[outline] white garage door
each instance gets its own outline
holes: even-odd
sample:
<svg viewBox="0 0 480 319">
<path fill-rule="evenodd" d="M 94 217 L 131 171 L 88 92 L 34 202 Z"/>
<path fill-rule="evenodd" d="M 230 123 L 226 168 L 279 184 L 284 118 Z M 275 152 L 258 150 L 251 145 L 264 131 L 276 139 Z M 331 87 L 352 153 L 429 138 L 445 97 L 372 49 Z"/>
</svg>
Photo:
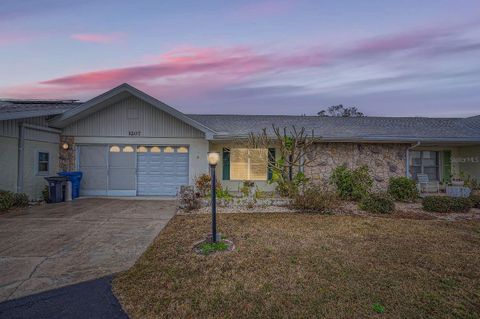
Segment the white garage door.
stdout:
<svg viewBox="0 0 480 319">
<path fill-rule="evenodd" d="M 84 196 L 95 195 L 122 196 L 136 196 L 136 171 L 135 164 L 136 158 L 135 147 L 130 145 L 81 145 L 79 148 L 79 170 L 83 173 L 80 194 Z"/>
<path fill-rule="evenodd" d="M 189 156 L 187 147 L 179 146 L 139 146 L 137 149 L 137 195 L 176 195 L 181 185 L 188 185 L 188 178 Z"/>
</svg>

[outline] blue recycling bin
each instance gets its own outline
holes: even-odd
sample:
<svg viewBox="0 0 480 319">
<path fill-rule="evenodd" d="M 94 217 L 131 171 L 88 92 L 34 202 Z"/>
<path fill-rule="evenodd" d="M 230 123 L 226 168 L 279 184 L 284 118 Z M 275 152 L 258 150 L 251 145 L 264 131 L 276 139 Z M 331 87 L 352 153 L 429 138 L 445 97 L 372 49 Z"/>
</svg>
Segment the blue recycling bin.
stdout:
<svg viewBox="0 0 480 319">
<path fill-rule="evenodd" d="M 78 171 L 73 171 L 75 172 L 59 172 L 58 175 L 61 176 L 65 177 L 71 182 L 72 186 L 72 199 L 78 198 L 79 197 L 80 189 L 80 183 L 83 175 L 82 172 Z"/>
</svg>

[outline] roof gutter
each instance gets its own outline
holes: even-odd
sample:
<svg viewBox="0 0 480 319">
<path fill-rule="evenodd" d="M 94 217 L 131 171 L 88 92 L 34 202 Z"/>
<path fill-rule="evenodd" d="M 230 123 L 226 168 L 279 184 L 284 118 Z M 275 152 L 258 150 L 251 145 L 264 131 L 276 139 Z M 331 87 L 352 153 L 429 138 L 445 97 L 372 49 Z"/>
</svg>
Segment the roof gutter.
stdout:
<svg viewBox="0 0 480 319">
<path fill-rule="evenodd" d="M 407 148 L 406 151 L 406 176 L 410 178 L 411 178 L 410 167 L 410 150 L 412 150 L 421 145 L 421 143 L 422 142 L 418 141 L 414 145 Z"/>
</svg>

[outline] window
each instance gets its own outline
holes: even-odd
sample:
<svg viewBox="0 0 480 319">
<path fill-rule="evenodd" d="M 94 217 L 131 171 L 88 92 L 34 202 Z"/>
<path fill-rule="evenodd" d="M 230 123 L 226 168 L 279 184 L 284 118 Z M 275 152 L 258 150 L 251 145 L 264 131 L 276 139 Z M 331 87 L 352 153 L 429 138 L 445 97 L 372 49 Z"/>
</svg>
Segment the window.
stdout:
<svg viewBox="0 0 480 319">
<path fill-rule="evenodd" d="M 49 153 L 47 152 L 38 152 L 37 155 L 37 174 L 40 175 L 48 175 L 49 173 Z"/>
<path fill-rule="evenodd" d="M 268 149 L 242 149 L 238 148 L 236 149 L 231 149 L 230 154 L 230 178 L 233 180 L 267 180 L 268 153 Z"/>
<path fill-rule="evenodd" d="M 171 147 L 165 147 L 164 149 L 164 153 L 173 153 L 174 151 L 175 150 Z"/>
<path fill-rule="evenodd" d="M 132 146 L 126 146 L 124 147 L 123 148 L 123 152 L 129 153 L 134 152 L 134 150 Z"/>
<path fill-rule="evenodd" d="M 138 154 L 139 153 L 143 153 L 148 152 L 148 151 L 147 147 L 143 146 L 139 146 L 137 149 Z"/>
<path fill-rule="evenodd" d="M 109 150 L 111 152 L 116 152 L 114 153 L 119 152 L 120 152 L 120 147 L 118 146 L 111 146 Z"/>
<path fill-rule="evenodd" d="M 186 147 L 179 147 L 177 150 L 178 153 L 188 153 L 188 148 Z"/>
<path fill-rule="evenodd" d="M 150 152 L 153 153 L 160 153 L 161 151 L 159 147 L 155 146 L 153 147 L 151 147 Z"/>
<path fill-rule="evenodd" d="M 439 181 L 439 152 L 431 151 L 412 151 L 410 161 L 410 173 L 414 179 L 417 179 L 417 174 L 424 174 L 428 175 L 430 181 Z"/>
</svg>

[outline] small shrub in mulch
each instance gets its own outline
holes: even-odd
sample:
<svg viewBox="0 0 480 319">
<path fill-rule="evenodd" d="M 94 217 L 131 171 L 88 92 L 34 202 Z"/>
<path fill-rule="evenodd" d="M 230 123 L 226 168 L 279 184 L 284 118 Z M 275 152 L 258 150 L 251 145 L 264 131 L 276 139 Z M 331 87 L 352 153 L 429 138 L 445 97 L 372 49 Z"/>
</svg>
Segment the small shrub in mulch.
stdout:
<svg viewBox="0 0 480 319">
<path fill-rule="evenodd" d="M 366 196 L 371 189 L 373 184 L 373 179 L 370 175 L 368 167 L 365 165 L 357 168 L 353 170 L 346 167 L 346 165 L 341 165 L 336 168 L 333 172 L 330 178 L 330 182 L 335 186 L 338 194 L 342 199 L 361 200 L 365 196 Z"/>
<path fill-rule="evenodd" d="M 389 179 L 388 191 L 389 195 L 393 197 L 395 200 L 405 202 L 411 202 L 416 200 L 419 196 L 418 190 L 415 181 L 407 177 L 393 177 Z"/>
<path fill-rule="evenodd" d="M 451 212 L 468 212 L 472 206 L 472 200 L 469 198 L 456 197 L 438 196 L 430 196 L 423 198 L 422 203 L 423 209 L 427 211 L 436 212 L 446 213 Z"/>
<path fill-rule="evenodd" d="M 392 199 L 388 194 L 384 193 L 371 193 L 364 197 L 360 202 L 359 207 L 363 210 L 373 213 L 380 214 L 385 214 L 390 213 L 394 211 L 395 207 L 394 203 Z"/>
<path fill-rule="evenodd" d="M 315 213 L 332 213 L 334 209 L 338 207 L 340 201 L 338 197 L 335 193 L 326 190 L 321 186 L 312 184 L 305 189 L 302 193 L 298 193 L 293 196 L 291 203 L 291 208 L 302 212 Z"/>
</svg>

